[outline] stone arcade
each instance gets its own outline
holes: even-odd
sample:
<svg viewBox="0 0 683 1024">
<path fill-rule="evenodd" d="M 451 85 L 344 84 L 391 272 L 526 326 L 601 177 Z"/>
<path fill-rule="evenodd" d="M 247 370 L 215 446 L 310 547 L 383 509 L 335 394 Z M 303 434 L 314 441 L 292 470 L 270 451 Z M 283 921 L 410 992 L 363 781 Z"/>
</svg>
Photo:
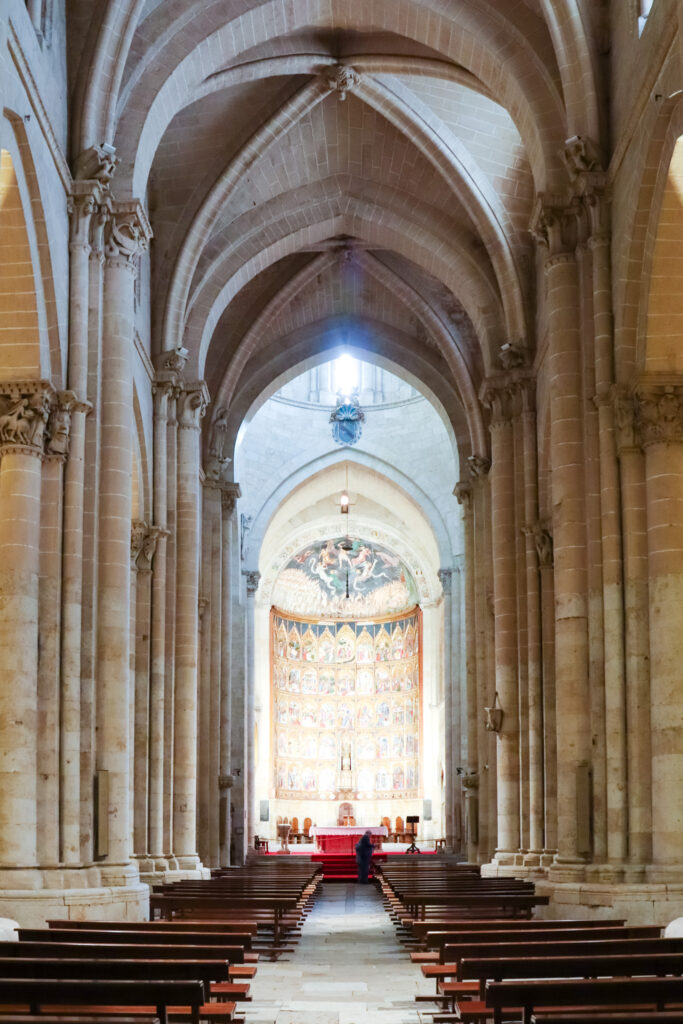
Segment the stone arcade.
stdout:
<svg viewBox="0 0 683 1024">
<path fill-rule="evenodd" d="M 662 922 L 683 914 L 683 81 L 682 0 L 206 0 L 2 0 L 0 21 L 0 914 L 32 925 L 52 916 L 145 916 L 150 881 L 204 875 L 210 867 L 243 861 L 256 833 L 274 838 L 277 815 L 335 824 L 340 800 L 350 800 L 360 825 L 419 814 L 421 835 L 483 865 L 482 873 L 529 875 L 551 898 L 549 915 L 618 913 L 635 922 Z M 273 677 L 271 608 L 307 621 L 312 669 L 295 644 Z M 334 598 L 360 652 L 349 676 L 343 645 L 331 660 L 317 651 Z M 374 573 L 387 600 L 344 617 L 344 600 L 361 600 Z M 417 604 L 420 674 L 399 645 Z M 357 704 L 355 732 L 344 699 L 350 688 L 387 697 Z M 337 569 L 330 573 L 331 543 L 347 535 Z"/>
</svg>

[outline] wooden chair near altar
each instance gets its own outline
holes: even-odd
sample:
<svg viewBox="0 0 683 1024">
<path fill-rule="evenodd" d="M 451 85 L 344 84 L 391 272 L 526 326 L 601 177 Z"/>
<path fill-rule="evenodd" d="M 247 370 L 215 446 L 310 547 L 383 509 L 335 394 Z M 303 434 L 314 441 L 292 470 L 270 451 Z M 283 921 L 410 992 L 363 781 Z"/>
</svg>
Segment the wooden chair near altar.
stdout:
<svg viewBox="0 0 683 1024">
<path fill-rule="evenodd" d="M 291 821 L 290 838 L 289 836 L 291 842 L 297 843 L 301 843 L 301 834 L 299 831 L 299 821 L 298 817 L 293 817 Z"/>
<path fill-rule="evenodd" d="M 389 816 L 385 816 L 381 818 L 381 825 L 387 828 L 387 841 L 395 841 L 391 826 L 391 822 Z"/>
<path fill-rule="evenodd" d="M 395 820 L 395 826 L 394 831 L 392 834 L 394 842 L 406 842 L 406 835 L 403 817 L 397 816 Z"/>
<path fill-rule="evenodd" d="M 310 830 L 312 826 L 312 819 L 309 817 L 305 817 L 303 824 L 303 829 L 302 833 L 304 842 L 311 842 L 314 840 L 310 835 Z"/>
</svg>

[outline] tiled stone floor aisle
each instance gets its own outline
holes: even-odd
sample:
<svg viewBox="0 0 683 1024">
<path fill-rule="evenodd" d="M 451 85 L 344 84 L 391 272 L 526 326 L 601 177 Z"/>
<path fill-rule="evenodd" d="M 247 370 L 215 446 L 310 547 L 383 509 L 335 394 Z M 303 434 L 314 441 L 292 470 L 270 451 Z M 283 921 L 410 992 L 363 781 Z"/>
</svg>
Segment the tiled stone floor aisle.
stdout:
<svg viewBox="0 0 683 1024">
<path fill-rule="evenodd" d="M 246 1024 L 417 1024 L 428 1017 L 416 1011 L 415 994 L 431 990 L 396 939 L 393 924 L 383 908 L 376 887 L 327 882 L 305 924 L 302 937 L 294 953 L 276 963 L 261 962 L 252 985 L 253 1002 L 237 1005 L 246 1012 Z"/>
</svg>

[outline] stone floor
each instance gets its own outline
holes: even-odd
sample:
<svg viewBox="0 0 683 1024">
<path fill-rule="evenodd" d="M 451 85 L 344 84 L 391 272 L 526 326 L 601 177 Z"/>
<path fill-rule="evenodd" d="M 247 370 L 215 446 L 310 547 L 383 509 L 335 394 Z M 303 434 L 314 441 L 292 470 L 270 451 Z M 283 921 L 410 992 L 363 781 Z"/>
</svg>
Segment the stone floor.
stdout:
<svg viewBox="0 0 683 1024">
<path fill-rule="evenodd" d="M 431 1004 L 421 1004 L 421 1013 L 416 1012 L 415 994 L 431 991 L 433 986 L 425 981 L 396 938 L 393 923 L 383 909 L 376 886 L 327 882 L 304 926 L 302 937 L 294 953 L 276 963 L 261 962 L 252 986 L 253 1002 L 245 1004 L 246 1024 L 417 1024 L 432 1019 L 423 1011 L 436 1008 Z"/>
</svg>

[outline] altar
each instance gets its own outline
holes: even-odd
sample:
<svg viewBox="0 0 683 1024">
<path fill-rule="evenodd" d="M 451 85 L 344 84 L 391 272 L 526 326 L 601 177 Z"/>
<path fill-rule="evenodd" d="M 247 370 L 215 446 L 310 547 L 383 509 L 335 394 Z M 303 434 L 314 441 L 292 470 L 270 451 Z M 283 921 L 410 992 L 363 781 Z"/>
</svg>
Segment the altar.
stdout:
<svg viewBox="0 0 683 1024">
<path fill-rule="evenodd" d="M 316 849 L 324 853 L 339 854 L 354 854 L 356 844 L 365 832 L 370 832 L 374 848 L 382 849 L 382 839 L 388 835 L 388 830 L 386 826 L 372 827 L 365 827 L 357 825 L 344 825 L 342 826 L 315 826 L 311 828 L 310 833 L 315 839 Z"/>
</svg>

